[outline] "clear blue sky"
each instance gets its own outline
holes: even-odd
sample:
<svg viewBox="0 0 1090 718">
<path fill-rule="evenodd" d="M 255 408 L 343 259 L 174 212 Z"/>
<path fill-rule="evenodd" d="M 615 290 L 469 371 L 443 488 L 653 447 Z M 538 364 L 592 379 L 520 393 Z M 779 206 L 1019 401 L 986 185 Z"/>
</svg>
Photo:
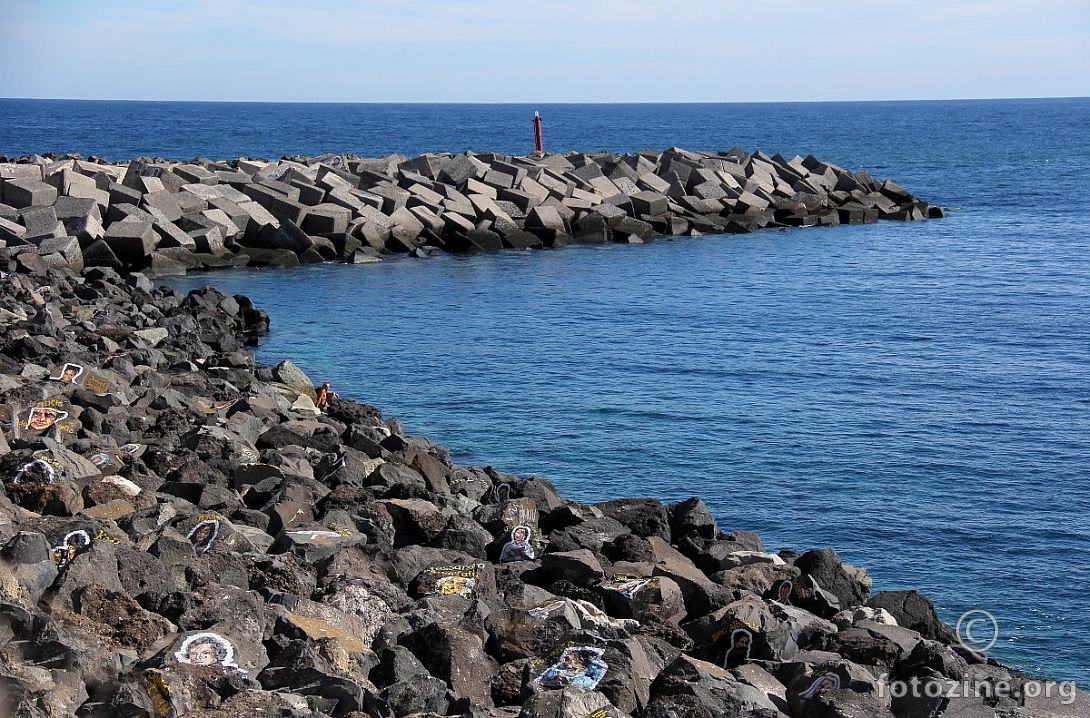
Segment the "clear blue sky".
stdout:
<svg viewBox="0 0 1090 718">
<path fill-rule="evenodd" d="M 184 100 L 387 102 L 583 102 L 786 101 L 1090 96 L 1090 0 L 918 0 L 911 3 L 841 0 L 359 0 L 0 0 L 0 97 Z"/>
</svg>

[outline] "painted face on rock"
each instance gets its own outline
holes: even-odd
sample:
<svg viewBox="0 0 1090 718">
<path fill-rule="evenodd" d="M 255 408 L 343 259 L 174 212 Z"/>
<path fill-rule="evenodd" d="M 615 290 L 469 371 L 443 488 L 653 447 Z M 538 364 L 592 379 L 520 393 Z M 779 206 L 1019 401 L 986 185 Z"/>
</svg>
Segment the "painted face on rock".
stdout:
<svg viewBox="0 0 1090 718">
<path fill-rule="evenodd" d="M 213 646 L 209 643 L 198 643 L 191 646 L 187 652 L 187 656 L 192 664 L 197 665 L 203 665 L 207 666 L 216 664 L 217 660 Z"/>
</svg>

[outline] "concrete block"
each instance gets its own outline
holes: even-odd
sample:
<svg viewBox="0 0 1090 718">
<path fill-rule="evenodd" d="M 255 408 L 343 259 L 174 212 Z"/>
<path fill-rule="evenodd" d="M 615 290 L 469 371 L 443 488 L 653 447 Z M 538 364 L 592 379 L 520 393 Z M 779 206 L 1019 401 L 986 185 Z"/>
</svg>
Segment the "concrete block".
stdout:
<svg viewBox="0 0 1090 718">
<path fill-rule="evenodd" d="M 220 184 L 226 184 L 236 188 L 253 182 L 251 174 L 236 170 L 232 171 L 222 170 L 213 171 Z"/>
<path fill-rule="evenodd" d="M 460 188 L 468 179 L 478 179 L 484 176 L 488 169 L 486 165 L 475 157 L 465 154 L 460 154 L 453 157 L 441 166 L 437 180 Z"/>
<path fill-rule="evenodd" d="M 695 194 L 694 189 L 697 186 L 704 183 L 719 183 L 719 179 L 716 174 L 715 169 L 701 166 L 691 169 L 687 179 L 687 187 L 691 193 Z"/>
<path fill-rule="evenodd" d="M 749 178 L 750 182 L 760 189 L 768 193 L 774 192 L 776 188 L 776 183 L 773 177 L 770 173 L 762 171 L 754 171 Z M 756 192 L 756 189 L 750 187 L 748 191 Z"/>
<path fill-rule="evenodd" d="M 499 189 L 497 199 L 497 205 L 502 201 L 511 202 L 524 214 L 541 203 L 544 198 L 532 195 L 524 191 L 511 189 Z"/>
<path fill-rule="evenodd" d="M 360 184 L 360 178 L 344 169 L 336 168 L 324 164 L 319 166 L 317 174 L 315 178 L 315 184 L 327 191 L 340 188 L 347 189 L 358 189 Z"/>
<path fill-rule="evenodd" d="M 614 182 L 604 176 L 597 176 L 586 181 L 592 189 L 605 197 L 610 197 L 622 193 Z"/>
<path fill-rule="evenodd" d="M 466 181 L 464 193 L 467 197 L 472 194 L 477 194 L 485 196 L 495 200 L 497 196 L 497 192 L 496 188 L 483 182 L 472 179 Z"/>
<path fill-rule="evenodd" d="M 369 193 L 382 198 L 383 200 L 381 211 L 388 216 L 392 216 L 395 211 L 405 207 L 411 194 L 407 191 L 395 185 L 391 181 L 373 186 L 369 189 Z"/>
<path fill-rule="evenodd" d="M 571 198 L 589 203 L 591 205 L 595 205 L 603 201 L 604 196 L 592 190 L 590 191 L 576 187 L 572 189 Z"/>
<path fill-rule="evenodd" d="M 241 236 L 243 231 L 223 210 L 216 208 L 211 208 L 201 212 L 200 214 L 215 224 L 221 230 L 224 240 L 232 240 Z"/>
<path fill-rule="evenodd" d="M 236 202 L 225 197 L 215 197 L 209 200 L 209 209 L 215 209 L 223 211 L 230 219 L 240 232 L 246 232 L 250 222 L 250 217 L 249 213 L 242 209 Z M 247 198 L 242 201 L 250 202 Z"/>
<path fill-rule="evenodd" d="M 436 183 L 431 189 L 440 195 L 444 199 L 454 199 L 469 202 L 465 194 L 454 186 L 448 184 Z"/>
<path fill-rule="evenodd" d="M 243 188 L 243 193 L 252 201 L 260 205 L 266 210 L 270 210 L 275 200 L 288 198 L 287 194 L 267 185 L 263 183 L 254 183 Z M 297 193 L 297 188 L 290 188 L 296 191 Z"/>
<path fill-rule="evenodd" d="M 47 175 L 44 181 L 56 188 L 60 196 L 67 195 L 72 184 L 81 184 L 91 187 L 95 186 L 94 180 L 87 176 L 71 168 L 65 168 Z"/>
<path fill-rule="evenodd" d="M 305 217 L 302 229 L 308 233 L 314 235 L 343 234 L 347 231 L 349 221 L 353 215 L 350 210 L 332 203 L 326 203 L 310 208 Z"/>
<path fill-rule="evenodd" d="M 360 190 L 353 190 L 349 193 L 365 205 L 381 211 L 384 205 L 385 199 L 368 191 Z"/>
<path fill-rule="evenodd" d="M 693 213 L 699 215 L 718 214 L 723 211 L 724 207 L 723 202 L 717 199 L 707 199 L 691 195 L 685 195 L 676 199 L 678 204 Z"/>
<path fill-rule="evenodd" d="M 544 240 L 540 237 L 530 232 L 522 230 L 517 230 L 503 236 L 503 242 L 505 247 L 516 249 L 537 249 L 544 246 Z"/>
<path fill-rule="evenodd" d="M 356 226 L 355 235 L 373 249 L 381 251 L 385 250 L 386 244 L 391 235 L 389 226 L 380 225 L 372 221 L 364 220 Z"/>
<path fill-rule="evenodd" d="M 0 180 L 19 179 L 30 179 L 43 180 L 44 177 L 43 166 L 35 164 L 0 163 Z"/>
<path fill-rule="evenodd" d="M 487 222 L 483 222 L 466 235 L 470 250 L 493 251 L 504 249 L 504 245 L 502 237 L 496 232 L 489 227 Z"/>
<path fill-rule="evenodd" d="M 515 176 L 493 170 L 488 170 L 482 179 L 485 184 L 497 189 L 510 189 L 514 187 L 515 181 Z"/>
<path fill-rule="evenodd" d="M 403 161 L 398 165 L 398 169 L 419 174 L 429 179 L 433 180 L 437 178 L 440 170 L 449 160 L 449 158 L 432 154 L 424 154 L 415 158 Z"/>
<path fill-rule="evenodd" d="M 240 159 L 236 161 L 236 166 L 239 171 L 247 174 L 253 177 L 260 174 L 264 174 L 264 171 L 271 167 L 275 168 L 276 163 L 260 160 Z"/>
<path fill-rule="evenodd" d="M 367 190 L 379 184 L 390 183 L 393 179 L 393 175 L 375 172 L 364 169 L 365 170 L 354 171 L 359 178 L 359 188 L 362 190 Z"/>
<path fill-rule="evenodd" d="M 4 203 L 17 209 L 21 209 L 37 205 L 52 205 L 58 197 L 57 189 L 41 180 L 30 177 L 17 177 L 3 180 L 2 199 Z"/>
<path fill-rule="evenodd" d="M 445 234 L 449 233 L 465 235 L 474 230 L 476 225 L 465 216 L 456 212 L 447 211 L 440 214 L 440 217 L 444 223 L 443 232 Z"/>
<path fill-rule="evenodd" d="M 511 222 L 511 216 L 496 204 L 496 201 L 484 195 L 471 194 L 468 197 L 476 210 L 478 218 L 493 221 L 501 218 Z"/>
<path fill-rule="evenodd" d="M 519 189 L 531 196 L 536 197 L 541 201 L 547 199 L 551 194 L 550 190 L 542 184 L 528 176 L 519 183 Z"/>
<path fill-rule="evenodd" d="M 476 217 L 476 211 L 468 198 L 463 196 L 459 199 L 449 198 L 445 198 L 440 208 L 440 214 L 444 211 L 455 212 L 467 217 Z"/>
<path fill-rule="evenodd" d="M 214 256 L 221 256 L 227 253 L 222 228 L 218 227 L 203 227 L 199 229 L 193 230 L 187 233 L 193 240 L 195 244 L 197 252 L 207 254 Z"/>
<path fill-rule="evenodd" d="M 257 236 L 265 226 L 271 226 L 275 228 L 279 228 L 279 221 L 266 209 L 255 201 L 249 200 L 249 201 L 237 204 L 240 210 L 246 212 L 249 218 L 246 229 L 246 237 L 248 240 Z"/>
<path fill-rule="evenodd" d="M 281 198 L 298 201 L 300 193 L 298 188 L 288 183 L 275 180 L 263 180 L 243 187 L 241 192 L 250 198 L 262 204 L 268 208 L 265 197 L 269 203 L 274 199 Z"/>
<path fill-rule="evenodd" d="M 648 172 L 639 176 L 636 181 L 637 187 L 641 190 L 656 192 L 662 194 L 666 194 L 670 191 L 671 185 L 669 181 L 652 172 Z"/>
<path fill-rule="evenodd" d="M 77 237 L 83 247 L 85 247 L 105 236 L 105 230 L 101 222 L 92 215 L 74 218 L 67 220 L 64 224 L 65 234 Z"/>
<path fill-rule="evenodd" d="M 97 203 L 94 199 L 65 196 L 59 196 L 56 202 L 53 206 L 57 219 L 62 221 L 89 216 L 101 221 L 102 217 Z"/>
<path fill-rule="evenodd" d="M 639 192 L 641 190 L 633 179 L 626 176 L 622 176 L 612 180 L 617 187 L 621 194 L 630 196 Z"/>
<path fill-rule="evenodd" d="M 178 201 L 177 194 L 163 190 L 158 192 L 152 192 L 145 194 L 142 203 L 145 208 L 149 207 L 153 207 L 161 212 L 164 217 L 169 221 L 177 221 L 183 214 L 181 207 Z"/>
<path fill-rule="evenodd" d="M 600 167 L 596 162 L 588 160 L 586 163 L 576 167 L 567 174 L 570 176 L 588 182 L 593 179 L 603 177 L 605 177 Z"/>
<path fill-rule="evenodd" d="M 562 174 L 574 169 L 574 165 L 564 155 L 556 154 L 546 154 L 545 156 L 537 159 L 536 161 L 539 166 L 559 174 Z"/>
<path fill-rule="evenodd" d="M 136 182 L 135 189 L 144 193 L 153 192 L 159 192 L 166 191 L 165 185 L 163 183 L 159 178 L 151 177 L 139 177 Z"/>
<path fill-rule="evenodd" d="M 105 266 L 120 270 L 124 267 L 124 264 L 110 246 L 103 238 L 92 243 L 83 249 L 84 266 Z"/>
<path fill-rule="evenodd" d="M 225 198 L 237 203 L 250 199 L 249 195 L 230 185 L 219 184 L 213 186 L 198 184 L 183 184 L 178 190 L 181 195 L 178 201 L 183 202 L 186 197 L 193 196 L 207 203 L 216 198 Z M 298 191 L 289 184 L 281 183 L 275 183 L 277 186 L 273 188 L 276 193 L 291 199 L 298 199 Z M 250 185 L 242 185 L 243 189 Z M 275 184 L 271 182 L 264 186 Z"/>
<path fill-rule="evenodd" d="M 528 214 L 525 223 L 526 228 L 540 228 L 552 230 L 560 234 L 570 234 L 568 227 L 561 215 L 559 210 L 554 206 L 539 206 L 533 208 Z"/>
<path fill-rule="evenodd" d="M 219 183 L 219 178 L 211 171 L 199 165 L 191 164 L 180 164 L 172 167 L 169 171 L 188 184 L 195 184 L 214 185 Z"/>
<path fill-rule="evenodd" d="M 6 218 L 0 217 L 0 241 L 21 244 L 24 237 L 27 231 L 23 225 Z"/>
<path fill-rule="evenodd" d="M 94 200 L 101 210 L 105 210 L 110 205 L 110 196 L 108 192 L 100 189 L 93 183 L 85 185 L 80 183 L 74 183 L 69 186 L 68 192 L 68 196 L 74 198 L 86 198 Z"/>
<path fill-rule="evenodd" d="M 717 180 L 700 183 L 696 185 L 692 188 L 692 194 L 702 199 L 722 199 L 728 197 L 727 191 L 718 179 Z"/>
<path fill-rule="evenodd" d="M 746 214 L 767 209 L 771 204 L 769 200 L 760 197 L 750 192 L 743 192 L 732 203 L 731 208 L 734 213 Z"/>
<path fill-rule="evenodd" d="M 348 209 L 351 215 L 356 216 L 364 205 L 363 200 L 355 194 L 349 188 L 339 187 L 327 191 L 326 203 Z M 382 204 L 381 198 L 376 198 L 378 207 Z"/>
<path fill-rule="evenodd" d="M 151 214 L 135 205 L 128 203 L 115 203 L 110 206 L 107 211 L 105 221 L 107 225 L 116 222 L 124 221 L 128 219 L 132 219 L 149 222 L 154 221 L 155 217 Z"/>
<path fill-rule="evenodd" d="M 433 211 L 426 206 L 420 205 L 407 208 L 426 228 L 436 234 L 440 234 L 446 225 L 437 212 Z"/>
<path fill-rule="evenodd" d="M 440 206 L 444 198 L 443 195 L 419 183 L 415 183 L 406 188 L 414 198 L 420 199 L 427 206 L 434 208 Z"/>
<path fill-rule="evenodd" d="M 313 247 L 313 240 L 298 226 L 290 222 L 285 222 L 280 228 L 265 225 L 255 243 L 256 246 L 274 249 L 285 249 L 300 254 Z"/>
<path fill-rule="evenodd" d="M 289 221 L 299 226 L 301 226 L 310 208 L 300 202 L 278 197 L 273 199 L 268 209 L 271 214 L 283 223 Z"/>
<path fill-rule="evenodd" d="M 155 221 L 153 225 L 154 230 L 158 236 L 157 246 L 159 249 L 180 247 L 192 251 L 196 251 L 196 244 L 192 237 L 174 223 L 168 222 Z"/>
<path fill-rule="evenodd" d="M 53 237 L 45 239 L 38 245 L 39 251 L 45 254 L 61 254 L 65 259 L 67 264 L 78 260 L 82 269 L 82 252 L 79 240 L 75 237 L 66 235 L 59 237 Z"/>
<path fill-rule="evenodd" d="M 667 213 L 668 203 L 668 199 L 666 195 L 650 191 L 639 191 L 630 196 L 634 210 L 637 214 L 660 215 Z"/>
<path fill-rule="evenodd" d="M 632 217 L 625 216 L 619 219 L 608 221 L 613 233 L 613 241 L 622 242 L 627 242 L 631 244 L 639 244 L 651 241 L 654 233 L 652 226 L 648 223 Z"/>
<path fill-rule="evenodd" d="M 513 163 L 498 159 L 492 161 L 489 165 L 491 171 L 499 172 L 513 177 L 513 187 L 518 186 L 527 175 L 526 168 Z"/>
<path fill-rule="evenodd" d="M 421 220 L 407 208 L 402 207 L 394 211 L 390 216 L 392 227 L 392 232 L 402 241 L 414 239 L 424 231 L 425 226 Z"/>
<path fill-rule="evenodd" d="M 62 223 L 58 221 L 54 208 L 50 206 L 38 206 L 25 209 L 20 214 L 20 221 L 27 230 L 22 240 L 38 244 L 38 240 L 53 237 L 61 237 L 67 234 Z"/>
<path fill-rule="evenodd" d="M 536 181 L 540 185 L 548 190 L 551 196 L 561 199 L 571 196 L 575 183 L 546 168 L 539 176 Z"/>
<path fill-rule="evenodd" d="M 119 182 L 125 173 L 125 168 L 114 165 L 93 162 L 86 160 L 76 160 L 73 165 L 74 170 L 94 180 L 95 180 L 97 175 L 101 175 L 108 176 L 111 180 Z"/>
<path fill-rule="evenodd" d="M 306 206 L 313 206 L 321 203 L 325 200 L 326 194 L 326 190 L 308 181 L 295 178 L 288 183 L 292 186 L 299 190 L 298 202 Z"/>
<path fill-rule="evenodd" d="M 389 216 L 385 214 L 380 210 L 367 206 L 360 211 L 360 218 L 386 228 L 392 227 L 393 222 Z"/>
<path fill-rule="evenodd" d="M 622 160 L 603 169 L 603 173 L 612 180 L 629 179 L 634 181 L 638 174 L 633 167 Z"/>
<path fill-rule="evenodd" d="M 702 166 L 699 159 L 692 157 L 690 153 L 678 150 L 670 150 L 663 153 L 660 158 L 657 174 L 664 177 L 671 172 L 675 172 L 685 183 L 693 169 Z"/>
<path fill-rule="evenodd" d="M 152 222 L 138 221 L 124 221 L 111 224 L 107 229 L 103 240 L 116 256 L 120 260 L 127 263 L 142 263 L 154 248 L 155 249 L 158 235 L 155 233 Z M 87 255 L 85 250 L 85 261 Z"/>
<path fill-rule="evenodd" d="M 124 203 L 138 206 L 141 202 L 144 194 L 135 189 L 124 186 L 116 182 L 111 181 L 106 184 L 106 190 L 109 194 L 110 200 L 110 205 L 120 204 Z"/>
<path fill-rule="evenodd" d="M 600 228 L 595 223 L 600 220 L 606 229 L 605 234 L 609 233 L 605 220 L 595 209 L 578 208 L 573 211 L 574 218 L 569 220 L 572 230 L 574 241 L 584 243 L 600 243 L 608 241 L 608 237 L 604 236 Z M 588 216 L 592 219 L 587 220 Z M 588 235 L 588 237 L 581 236 Z"/>
<path fill-rule="evenodd" d="M 138 159 L 133 159 L 129 163 L 124 172 L 120 184 L 142 192 L 146 191 L 144 185 L 140 182 L 141 178 L 158 178 L 170 168 L 159 165 L 153 165 Z"/>
<path fill-rule="evenodd" d="M 554 197 L 549 197 L 538 207 L 551 207 L 555 208 L 562 218 L 569 223 L 576 217 L 576 211 L 564 204 L 564 200 L 558 199 Z"/>
</svg>

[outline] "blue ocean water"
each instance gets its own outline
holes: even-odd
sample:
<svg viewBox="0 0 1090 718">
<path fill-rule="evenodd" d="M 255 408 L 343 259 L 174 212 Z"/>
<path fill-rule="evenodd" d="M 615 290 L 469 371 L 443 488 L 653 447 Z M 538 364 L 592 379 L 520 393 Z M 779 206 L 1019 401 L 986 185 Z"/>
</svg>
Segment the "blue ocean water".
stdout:
<svg viewBox="0 0 1090 718">
<path fill-rule="evenodd" d="M 701 105 L 244 105 L 0 100 L 0 154 L 74 150 L 119 160 L 138 155 L 227 158 L 335 151 L 369 155 L 472 149 L 526 153 L 533 109 L 542 111 L 547 150 L 742 149 L 807 155 L 895 180 L 923 199 L 952 208 L 944 220 L 665 240 L 644 246 L 571 247 L 556 251 L 500 253 L 193 276 L 173 283 L 185 289 L 205 283 L 250 296 L 273 315 L 273 332 L 257 353 L 263 363 L 291 357 L 316 379 L 402 419 L 409 431 L 449 446 L 460 461 L 553 480 L 566 495 L 584 501 L 648 494 L 667 501 L 702 495 L 725 529 L 758 530 L 769 549 L 834 546 L 846 561 L 868 567 L 877 589 L 915 588 L 931 598 L 949 624 L 971 608 L 995 614 L 1001 634 L 991 656 L 1019 668 L 1090 686 L 1090 630 L 1081 601 L 1090 580 L 1090 222 L 1090 99 L 988 101 Z"/>
</svg>

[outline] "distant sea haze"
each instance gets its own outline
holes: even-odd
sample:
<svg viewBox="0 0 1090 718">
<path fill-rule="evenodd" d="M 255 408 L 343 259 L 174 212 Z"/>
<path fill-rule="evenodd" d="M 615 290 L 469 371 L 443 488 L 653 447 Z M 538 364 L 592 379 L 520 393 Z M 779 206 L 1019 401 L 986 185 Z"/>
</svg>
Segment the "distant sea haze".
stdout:
<svg viewBox="0 0 1090 718">
<path fill-rule="evenodd" d="M 868 568 L 877 590 L 915 588 L 931 598 L 948 624 L 973 608 L 995 615 L 1001 634 L 992 656 L 1013 667 L 1090 687 L 1090 632 L 1082 596 L 1090 582 L 1090 244 L 1088 231 L 1090 99 L 774 104 L 596 105 L 348 105 L 98 102 L 0 100 L 0 155 L 74 151 L 119 160 L 140 156 L 234 158 L 334 152 L 369 156 L 467 150 L 525 154 L 533 148 L 532 111 L 541 112 L 545 150 L 634 152 L 643 149 L 743 150 L 815 157 L 896 182 L 931 204 L 952 208 L 946 219 L 667 240 L 640 247 L 610 246 L 393 260 L 366 266 L 337 265 L 192 276 L 172 283 L 184 288 L 211 283 L 230 293 L 245 293 L 272 315 L 272 333 L 257 354 L 264 364 L 290 357 L 313 378 L 402 420 L 408 431 L 451 447 L 458 461 L 548 478 L 566 495 L 587 502 L 644 494 L 670 502 L 700 494 L 725 530 L 757 530 L 770 550 L 834 547 L 845 561 Z"/>
</svg>

